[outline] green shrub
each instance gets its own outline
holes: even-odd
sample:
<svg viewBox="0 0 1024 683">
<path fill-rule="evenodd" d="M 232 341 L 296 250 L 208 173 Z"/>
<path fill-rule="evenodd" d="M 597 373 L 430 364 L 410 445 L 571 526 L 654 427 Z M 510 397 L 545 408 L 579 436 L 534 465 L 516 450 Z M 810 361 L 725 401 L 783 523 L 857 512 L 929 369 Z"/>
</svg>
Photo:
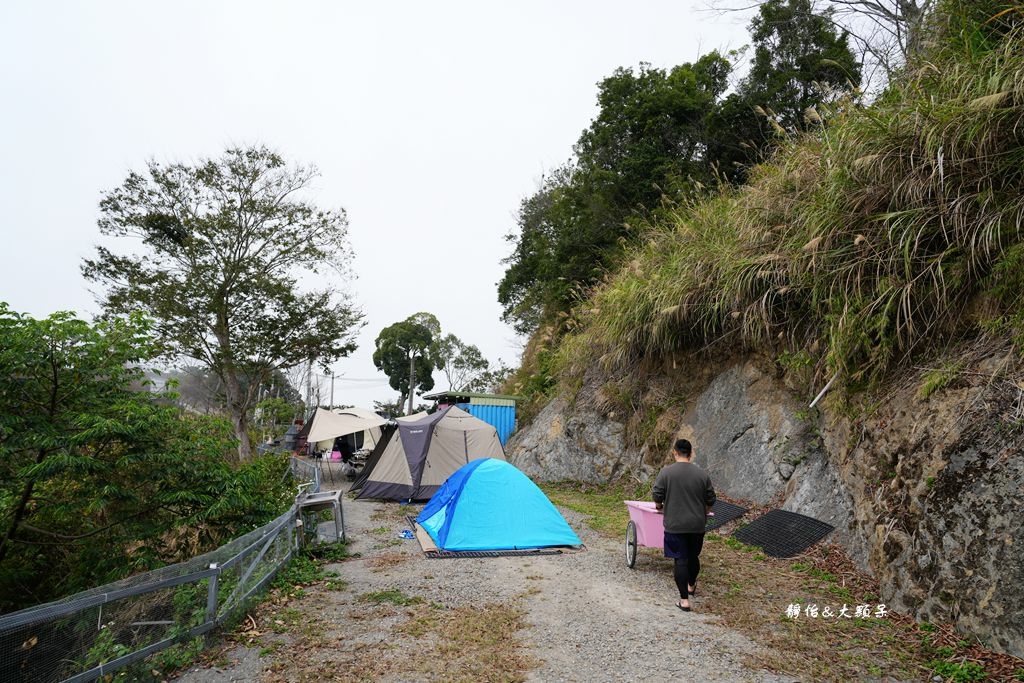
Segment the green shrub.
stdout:
<svg viewBox="0 0 1024 683">
<path fill-rule="evenodd" d="M 204 553 L 274 518 L 286 509 L 293 494 L 285 477 L 288 461 L 280 456 L 264 456 L 238 466 L 232 429 L 224 419 L 183 413 L 171 405 L 171 394 L 138 390 L 145 385 L 144 366 L 160 351 L 150 337 L 151 325 L 140 316 L 89 323 L 64 312 L 39 320 L 14 313 L 0 302 L 0 515 L 14 531 L 0 540 L 0 611 L 5 612 L 57 598 Z M 61 398 L 49 404 L 49 395 Z"/>
<path fill-rule="evenodd" d="M 926 665 L 930 668 L 937 674 L 941 676 L 946 680 L 954 681 L 958 683 L 969 683 L 975 681 L 983 681 L 988 677 L 984 668 L 977 663 L 971 662 L 956 663 L 938 660 L 928 661 Z"/>
</svg>

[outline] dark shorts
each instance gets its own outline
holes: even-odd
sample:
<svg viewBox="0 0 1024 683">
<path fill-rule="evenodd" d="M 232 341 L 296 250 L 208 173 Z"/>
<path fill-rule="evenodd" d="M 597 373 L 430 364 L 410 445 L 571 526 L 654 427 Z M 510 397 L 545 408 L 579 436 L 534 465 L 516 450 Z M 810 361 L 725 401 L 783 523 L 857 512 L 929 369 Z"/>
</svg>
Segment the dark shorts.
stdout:
<svg viewBox="0 0 1024 683">
<path fill-rule="evenodd" d="M 704 537 L 704 533 L 688 533 L 676 534 L 665 531 L 664 534 L 664 555 L 668 558 L 680 558 L 689 559 L 693 556 L 699 555 L 702 549 Z"/>
</svg>

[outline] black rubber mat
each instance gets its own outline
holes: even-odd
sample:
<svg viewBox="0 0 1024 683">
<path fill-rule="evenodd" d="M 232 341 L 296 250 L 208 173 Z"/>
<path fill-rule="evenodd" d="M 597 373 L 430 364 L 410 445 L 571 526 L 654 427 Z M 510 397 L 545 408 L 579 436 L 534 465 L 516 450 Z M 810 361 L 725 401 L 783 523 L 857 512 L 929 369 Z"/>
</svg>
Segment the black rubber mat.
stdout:
<svg viewBox="0 0 1024 683">
<path fill-rule="evenodd" d="M 746 544 L 760 547 L 769 556 L 780 558 L 789 558 L 805 550 L 830 533 L 835 528 L 826 523 L 807 516 L 779 509 L 774 509 L 733 533 L 733 537 Z"/>
<path fill-rule="evenodd" d="M 726 502 L 718 499 L 712 507 L 715 516 L 707 518 L 705 531 L 710 532 L 739 517 L 746 513 L 749 509 Z"/>
</svg>

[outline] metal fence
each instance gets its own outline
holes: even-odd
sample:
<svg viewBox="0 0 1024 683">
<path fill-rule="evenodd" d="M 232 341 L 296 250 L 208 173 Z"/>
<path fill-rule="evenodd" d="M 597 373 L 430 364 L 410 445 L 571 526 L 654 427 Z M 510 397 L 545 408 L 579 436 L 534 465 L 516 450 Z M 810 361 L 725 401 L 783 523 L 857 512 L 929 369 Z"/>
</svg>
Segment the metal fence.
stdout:
<svg viewBox="0 0 1024 683">
<path fill-rule="evenodd" d="M 292 457 L 290 460 L 290 470 L 295 481 L 302 485 L 308 485 L 308 493 L 316 493 L 321 490 L 322 474 L 321 468 L 315 463 L 308 462 Z"/>
<path fill-rule="evenodd" d="M 295 530 L 305 492 L 319 492 L 320 473 L 317 467 L 293 458 L 290 469 L 300 485 L 296 503 L 277 519 L 205 555 L 70 596 L 64 599 L 0 616 L 0 681 L 13 683 L 86 682 L 113 673 L 179 643 L 186 643 L 243 614 L 251 598 L 263 589 L 281 567 L 290 560 L 301 541 Z M 147 680 L 145 673 L 125 676 L 125 680 Z"/>
</svg>

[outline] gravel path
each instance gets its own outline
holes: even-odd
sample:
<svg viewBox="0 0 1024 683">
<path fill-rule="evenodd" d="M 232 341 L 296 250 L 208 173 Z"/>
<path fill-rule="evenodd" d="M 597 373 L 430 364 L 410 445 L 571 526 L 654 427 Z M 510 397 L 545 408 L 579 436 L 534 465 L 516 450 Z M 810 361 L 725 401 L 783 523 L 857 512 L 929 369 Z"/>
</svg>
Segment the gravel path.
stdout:
<svg viewBox="0 0 1024 683">
<path fill-rule="evenodd" d="M 258 647 L 236 647 L 222 656 L 222 667 L 193 669 L 177 679 L 183 682 L 351 680 L 361 656 L 415 656 L 416 638 L 396 632 L 394 626 L 407 618 L 401 608 L 369 608 L 357 596 L 390 589 L 448 607 L 478 607 L 495 602 L 519 605 L 531 626 L 518 634 L 541 665 L 528 674 L 528 680 L 596 682 L 659 679 L 706 681 L 793 681 L 767 671 L 752 671 L 743 664 L 744 656 L 757 650 L 757 646 L 741 634 L 716 624 L 716 617 L 700 613 L 701 597 L 694 601 L 694 612 L 684 614 L 673 605 L 676 595 L 669 561 L 643 549 L 634 570 L 626 568 L 620 542 L 600 537 L 588 528 L 579 514 L 562 510 L 588 550 L 559 556 L 440 559 L 425 559 L 416 540 L 396 541 L 400 531 L 410 526 L 400 515 L 417 513 L 419 506 L 398 507 L 393 503 L 355 501 L 345 498 L 344 511 L 350 551 L 361 557 L 330 566 L 348 583 L 346 591 L 314 591 L 291 607 L 302 612 L 306 635 L 300 656 L 295 654 L 298 635 L 263 633 Z M 381 674 L 382 680 L 418 680 L 407 673 L 398 675 Z"/>
</svg>

